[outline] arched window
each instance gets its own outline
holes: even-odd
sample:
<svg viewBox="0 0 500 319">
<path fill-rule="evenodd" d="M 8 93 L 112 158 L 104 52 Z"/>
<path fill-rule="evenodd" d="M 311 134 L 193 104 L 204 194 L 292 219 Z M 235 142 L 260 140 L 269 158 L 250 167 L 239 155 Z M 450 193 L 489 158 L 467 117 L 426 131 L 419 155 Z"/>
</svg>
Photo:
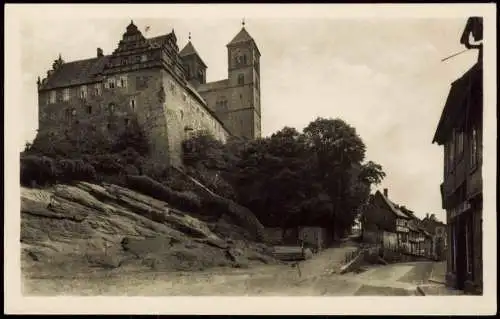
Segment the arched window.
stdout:
<svg viewBox="0 0 500 319">
<path fill-rule="evenodd" d="M 239 74 L 238 77 L 238 85 L 243 85 L 244 83 L 244 76 L 243 74 Z"/>
</svg>

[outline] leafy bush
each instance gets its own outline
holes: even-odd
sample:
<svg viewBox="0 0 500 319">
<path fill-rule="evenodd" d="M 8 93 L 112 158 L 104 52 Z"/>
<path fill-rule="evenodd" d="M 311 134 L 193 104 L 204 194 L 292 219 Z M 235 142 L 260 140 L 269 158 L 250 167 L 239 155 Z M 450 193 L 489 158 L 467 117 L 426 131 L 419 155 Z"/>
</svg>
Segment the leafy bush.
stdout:
<svg viewBox="0 0 500 319">
<path fill-rule="evenodd" d="M 119 155 L 115 154 L 108 154 L 104 155 L 99 155 L 88 157 L 90 163 L 95 169 L 99 173 L 105 175 L 117 175 L 125 171 L 125 161 Z"/>
<path fill-rule="evenodd" d="M 31 186 L 32 182 L 35 182 L 39 185 L 45 185 L 50 184 L 55 182 L 57 178 L 57 174 L 56 165 L 53 159 L 43 156 L 28 155 L 21 157 L 21 167 L 20 174 L 21 184 L 25 186 Z"/>
<path fill-rule="evenodd" d="M 89 163 L 87 163 L 82 160 L 73 160 L 63 159 L 56 161 L 57 173 L 57 177 L 58 181 L 68 182 L 76 180 L 83 181 L 96 181 L 96 171 L 94 167 Z"/>
<path fill-rule="evenodd" d="M 201 205 L 200 201 L 196 195 L 191 193 L 175 191 L 164 185 L 154 180 L 147 176 L 142 176 L 126 175 L 126 184 L 129 188 L 166 202 L 179 209 L 192 212 L 200 211 Z"/>
<path fill-rule="evenodd" d="M 142 172 L 142 175 L 146 175 L 157 181 L 164 181 L 168 179 L 169 173 L 169 168 L 167 164 L 163 163 L 159 163 L 153 160 L 145 160 L 142 164 L 141 168 Z"/>
</svg>

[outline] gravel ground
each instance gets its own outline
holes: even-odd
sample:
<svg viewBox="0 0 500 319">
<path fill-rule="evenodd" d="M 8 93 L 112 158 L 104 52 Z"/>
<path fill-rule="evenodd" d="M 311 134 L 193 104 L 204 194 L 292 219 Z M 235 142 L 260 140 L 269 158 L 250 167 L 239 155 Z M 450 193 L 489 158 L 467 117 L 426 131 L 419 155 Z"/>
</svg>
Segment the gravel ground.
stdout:
<svg viewBox="0 0 500 319">
<path fill-rule="evenodd" d="M 23 278 L 24 294 L 42 296 L 59 295 L 73 296 L 82 295 L 87 296 L 96 295 L 119 296 L 233 296 L 259 295 L 272 296 L 370 296 L 406 296 L 415 295 L 417 285 L 425 282 L 433 263 L 411 263 L 375 266 L 359 274 L 352 273 L 341 275 L 334 272 L 341 258 L 350 247 L 329 249 L 300 264 L 300 276 L 298 268 L 290 265 L 263 265 L 246 269 L 220 268 L 197 272 L 175 272 L 143 271 L 139 272 L 115 270 L 101 270 L 95 273 L 81 274 L 77 277 L 43 278 Z"/>
</svg>

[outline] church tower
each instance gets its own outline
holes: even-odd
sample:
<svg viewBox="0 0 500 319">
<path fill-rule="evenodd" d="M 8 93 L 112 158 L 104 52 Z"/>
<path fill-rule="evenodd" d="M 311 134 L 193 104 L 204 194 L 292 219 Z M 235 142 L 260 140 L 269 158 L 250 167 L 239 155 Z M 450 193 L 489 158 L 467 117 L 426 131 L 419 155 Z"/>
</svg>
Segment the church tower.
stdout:
<svg viewBox="0 0 500 319">
<path fill-rule="evenodd" d="M 189 41 L 184 48 L 180 51 L 179 55 L 180 55 L 185 72 L 186 79 L 192 84 L 195 88 L 202 84 L 206 84 L 206 71 L 207 67 L 194 47 L 191 41 L 191 35 L 189 35 Z"/>
<path fill-rule="evenodd" d="M 253 139 L 261 137 L 261 119 L 260 96 L 260 52 L 254 40 L 246 30 L 244 20 L 241 31 L 227 44 L 228 56 L 228 84 L 231 89 L 231 95 L 229 105 L 228 119 L 230 124 L 230 129 L 235 135 L 246 138 Z"/>
</svg>

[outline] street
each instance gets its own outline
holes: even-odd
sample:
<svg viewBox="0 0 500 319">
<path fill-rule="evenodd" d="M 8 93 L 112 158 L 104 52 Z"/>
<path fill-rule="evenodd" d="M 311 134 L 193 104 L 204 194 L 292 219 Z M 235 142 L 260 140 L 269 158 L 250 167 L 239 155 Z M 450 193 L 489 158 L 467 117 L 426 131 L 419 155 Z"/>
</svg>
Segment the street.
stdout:
<svg viewBox="0 0 500 319">
<path fill-rule="evenodd" d="M 325 250 L 296 266 L 289 265 L 268 265 L 245 269 L 223 268 L 198 272 L 173 273 L 157 272 L 122 272 L 105 271 L 75 278 L 24 278 L 24 293 L 31 295 L 62 295 L 167 296 L 179 296 L 183 295 L 196 296 L 243 296 L 247 295 L 272 296 L 353 296 L 359 295 L 400 296 L 423 295 L 417 289 L 418 285 L 427 287 L 427 292 L 434 288 L 434 294 L 442 294 L 442 285 L 429 282 L 434 270 L 439 268 L 442 264 L 433 262 L 419 262 L 371 266 L 361 273 L 349 273 L 342 275 L 337 272 L 347 251 L 353 250 L 352 246 L 345 246 Z"/>
</svg>

